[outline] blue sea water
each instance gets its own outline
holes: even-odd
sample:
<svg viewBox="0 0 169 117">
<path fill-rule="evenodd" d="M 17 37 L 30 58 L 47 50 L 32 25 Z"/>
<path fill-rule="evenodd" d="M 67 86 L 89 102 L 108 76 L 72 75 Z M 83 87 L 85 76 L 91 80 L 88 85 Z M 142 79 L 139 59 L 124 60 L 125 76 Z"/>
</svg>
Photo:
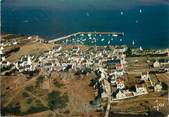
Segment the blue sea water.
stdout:
<svg viewBox="0 0 169 117">
<path fill-rule="evenodd" d="M 42 6 L 32 6 L 33 2 L 26 6 L 19 5 L 20 3 L 15 0 L 10 4 L 11 0 L 7 0 L 1 3 L 1 29 L 2 33 L 22 34 L 31 35 L 39 35 L 50 40 L 51 39 L 67 35 L 72 33 L 81 32 L 89 32 L 93 31 L 104 32 L 123 32 L 126 34 L 123 38 L 126 44 L 131 44 L 134 39 L 136 45 L 141 46 L 144 48 L 164 48 L 169 47 L 169 4 L 161 4 L 149 5 L 137 4 L 136 6 L 127 8 L 119 7 L 115 8 L 107 7 L 109 8 L 103 7 L 98 7 L 87 5 L 89 6 L 84 6 L 79 3 L 79 7 L 75 6 L 75 9 L 72 4 L 72 6 L 68 8 L 65 5 L 64 8 L 58 8 L 59 5 L 53 5 L 51 8 L 50 5 L 46 6 L 40 5 Z M 140 13 L 140 9 L 143 11 Z M 120 13 L 123 12 L 123 15 Z M 24 4 L 24 2 L 21 3 Z"/>
</svg>

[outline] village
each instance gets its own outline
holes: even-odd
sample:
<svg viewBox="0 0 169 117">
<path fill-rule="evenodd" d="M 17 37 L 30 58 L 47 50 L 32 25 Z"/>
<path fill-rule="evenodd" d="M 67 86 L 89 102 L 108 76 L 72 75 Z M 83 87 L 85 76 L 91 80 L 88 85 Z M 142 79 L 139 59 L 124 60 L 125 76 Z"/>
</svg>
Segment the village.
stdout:
<svg viewBox="0 0 169 117">
<path fill-rule="evenodd" d="M 7 40 L 7 39 L 2 40 L 0 47 L 0 52 L 1 58 L 0 62 L 1 68 L 1 77 L 7 76 L 11 76 L 14 74 L 21 74 L 29 80 L 34 79 L 32 78 L 38 74 L 43 75 L 46 79 L 50 77 L 54 74 L 60 74 L 62 80 L 69 80 L 70 76 L 62 77 L 62 74 L 66 74 L 70 73 L 74 76 L 78 76 L 77 79 L 82 80 L 86 77 L 83 76 L 90 76 L 90 74 L 94 74 L 94 77 L 90 78 L 89 86 L 94 89 L 94 95 L 91 105 L 95 105 L 98 112 L 102 112 L 109 113 L 114 106 L 111 104 L 116 103 L 130 99 L 135 99 L 140 97 L 144 97 L 144 95 L 158 94 L 165 91 L 165 92 L 169 90 L 165 88 L 169 86 L 169 52 L 167 49 L 162 51 L 162 50 L 155 51 L 147 50 L 136 48 L 131 49 L 125 45 L 111 46 L 86 46 L 78 44 L 73 45 L 55 44 L 50 44 L 36 36 L 29 36 L 31 37 L 26 37 L 26 41 L 31 39 L 31 43 L 37 43 L 42 44 L 49 47 L 38 55 L 37 54 L 35 49 L 33 54 L 29 52 L 23 55 L 21 53 L 17 58 L 13 59 L 12 55 L 20 51 L 19 47 L 25 43 L 23 39 L 18 40 L 14 39 Z M 164 100 L 161 107 L 169 107 L 167 99 L 167 94 L 164 95 Z M 154 106 L 154 110 L 160 111 L 159 106 Z M 160 74 L 165 77 L 162 79 Z M 150 57 L 144 57 L 148 55 Z M 155 99 L 159 99 L 156 96 Z M 11 47 L 16 47 L 12 49 Z M 104 108 L 105 104 L 107 106 Z"/>
</svg>

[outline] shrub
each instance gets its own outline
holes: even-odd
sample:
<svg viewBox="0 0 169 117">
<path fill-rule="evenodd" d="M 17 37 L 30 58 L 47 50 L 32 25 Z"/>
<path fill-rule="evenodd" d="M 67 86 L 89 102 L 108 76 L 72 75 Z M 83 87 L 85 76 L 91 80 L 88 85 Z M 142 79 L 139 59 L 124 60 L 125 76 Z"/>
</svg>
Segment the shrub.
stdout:
<svg viewBox="0 0 169 117">
<path fill-rule="evenodd" d="M 9 113 L 15 114 L 19 115 L 17 114 L 21 114 L 20 109 L 20 105 L 21 104 L 17 103 L 15 105 L 8 107 L 2 108 L 1 112 L 3 113 L 1 113 L 2 115 L 3 116 L 4 116 Z"/>
<path fill-rule="evenodd" d="M 41 76 L 37 77 L 37 81 L 42 82 L 43 82 L 44 78 L 44 76 L 40 75 Z"/>
<path fill-rule="evenodd" d="M 32 92 L 33 90 L 33 86 L 29 86 L 25 88 L 26 90 Z"/>
<path fill-rule="evenodd" d="M 163 90 L 168 90 L 168 85 L 166 83 L 162 82 L 162 86 Z"/>
<path fill-rule="evenodd" d="M 62 84 L 61 84 L 57 81 L 54 82 L 55 87 L 61 88 L 60 87 L 64 85 Z"/>
<path fill-rule="evenodd" d="M 30 106 L 30 107 L 26 113 L 32 113 L 41 112 L 47 110 L 47 108 L 42 105 L 39 105 L 39 104 L 35 106 Z"/>
<path fill-rule="evenodd" d="M 37 79 L 36 85 L 39 86 L 40 86 L 41 83 L 43 83 L 44 78 L 45 77 L 41 75 L 38 77 L 37 77 L 36 81 Z"/>
<path fill-rule="evenodd" d="M 64 108 L 65 107 L 67 102 L 68 102 L 68 96 L 66 95 L 61 96 L 60 92 L 56 91 L 54 91 L 48 94 L 48 105 L 51 110 L 59 108 Z"/>
<path fill-rule="evenodd" d="M 31 104 L 33 100 L 32 100 L 31 96 L 30 98 L 28 98 L 26 102 L 29 104 Z"/>
<path fill-rule="evenodd" d="M 24 97 L 29 97 L 29 94 L 27 92 L 23 92 L 22 95 Z"/>
</svg>

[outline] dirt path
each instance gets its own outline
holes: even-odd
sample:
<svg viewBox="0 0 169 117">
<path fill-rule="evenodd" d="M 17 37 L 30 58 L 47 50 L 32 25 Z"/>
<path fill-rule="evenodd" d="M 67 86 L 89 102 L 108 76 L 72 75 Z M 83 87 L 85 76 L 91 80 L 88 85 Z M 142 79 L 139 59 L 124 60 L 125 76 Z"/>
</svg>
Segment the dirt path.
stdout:
<svg viewBox="0 0 169 117">
<path fill-rule="evenodd" d="M 44 100 L 42 98 L 38 97 L 31 92 L 26 90 L 24 91 L 26 92 L 33 97 L 34 97 L 40 101 L 44 106 L 48 108 L 48 106 L 45 102 L 44 104 Z"/>
<path fill-rule="evenodd" d="M 19 94 L 19 92 L 20 94 L 22 90 L 28 85 L 33 83 L 36 79 L 37 78 L 32 78 L 32 79 L 26 82 L 21 86 L 18 87 L 14 90 L 12 91 L 16 93 L 13 95 L 12 96 L 9 100 L 4 106 L 7 107 Z"/>
</svg>

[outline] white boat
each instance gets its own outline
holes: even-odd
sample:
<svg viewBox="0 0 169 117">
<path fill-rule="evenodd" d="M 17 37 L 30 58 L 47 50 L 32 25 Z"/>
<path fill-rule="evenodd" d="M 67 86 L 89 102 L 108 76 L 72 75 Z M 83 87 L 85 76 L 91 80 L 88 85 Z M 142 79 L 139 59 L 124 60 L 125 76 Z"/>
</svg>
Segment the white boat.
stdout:
<svg viewBox="0 0 169 117">
<path fill-rule="evenodd" d="M 113 34 L 114 38 L 115 37 L 119 36 L 117 34 Z"/>
<path fill-rule="evenodd" d="M 122 10 L 120 13 L 122 16 L 124 14 Z"/>
<path fill-rule="evenodd" d="M 119 40 L 122 41 L 122 39 Z"/>
<path fill-rule="evenodd" d="M 142 9 L 140 9 L 139 12 L 142 13 Z"/>
<path fill-rule="evenodd" d="M 86 15 L 88 17 L 91 15 L 87 12 Z"/>
<path fill-rule="evenodd" d="M 91 33 L 90 34 L 89 32 L 88 37 L 91 37 Z"/>
<path fill-rule="evenodd" d="M 101 41 L 104 41 L 104 38 L 102 38 Z"/>
<path fill-rule="evenodd" d="M 133 40 L 132 44 L 134 47 L 135 44 L 134 40 Z"/>
<path fill-rule="evenodd" d="M 108 44 L 110 44 L 110 41 L 108 41 Z"/>
<path fill-rule="evenodd" d="M 113 37 L 111 40 L 113 41 Z"/>
<path fill-rule="evenodd" d="M 136 23 L 138 23 L 138 20 L 136 20 Z"/>
<path fill-rule="evenodd" d="M 140 46 L 139 50 L 142 51 L 143 51 L 143 48 Z"/>
</svg>

